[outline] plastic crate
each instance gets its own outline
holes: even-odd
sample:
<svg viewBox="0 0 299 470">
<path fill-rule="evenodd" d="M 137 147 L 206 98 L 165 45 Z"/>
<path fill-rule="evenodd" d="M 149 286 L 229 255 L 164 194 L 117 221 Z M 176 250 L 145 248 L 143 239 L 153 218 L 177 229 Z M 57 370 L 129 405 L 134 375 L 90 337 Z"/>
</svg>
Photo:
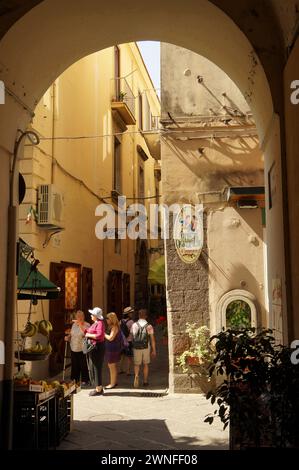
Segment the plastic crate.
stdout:
<svg viewBox="0 0 299 470">
<path fill-rule="evenodd" d="M 58 446 L 61 442 L 68 434 L 71 431 L 73 422 L 73 395 L 71 394 L 65 397 L 56 397 L 56 445 Z"/>
<path fill-rule="evenodd" d="M 56 403 L 55 396 L 51 396 L 45 400 L 40 401 L 37 393 L 31 392 L 16 392 L 14 395 L 14 417 L 13 440 L 13 449 L 40 449 L 47 450 L 55 447 L 56 443 Z"/>
</svg>

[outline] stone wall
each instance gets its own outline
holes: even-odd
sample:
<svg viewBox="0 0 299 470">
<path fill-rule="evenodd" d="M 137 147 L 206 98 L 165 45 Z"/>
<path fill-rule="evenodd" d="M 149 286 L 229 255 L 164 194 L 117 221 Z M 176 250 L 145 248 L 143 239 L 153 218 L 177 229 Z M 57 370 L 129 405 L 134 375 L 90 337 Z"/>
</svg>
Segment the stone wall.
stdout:
<svg viewBox="0 0 299 470">
<path fill-rule="evenodd" d="M 189 338 L 185 331 L 187 322 L 192 323 L 198 323 L 199 326 L 206 325 L 209 327 L 209 294 L 208 263 L 205 253 L 207 246 L 206 225 L 204 216 L 204 246 L 200 258 L 193 264 L 187 264 L 182 261 L 177 254 L 174 241 L 172 235 L 172 223 L 170 223 L 170 234 L 169 239 L 165 241 L 166 260 L 167 296 L 170 367 L 169 385 L 172 392 L 200 392 L 202 389 L 198 381 L 182 372 L 177 364 L 177 357 L 189 347 Z"/>
</svg>

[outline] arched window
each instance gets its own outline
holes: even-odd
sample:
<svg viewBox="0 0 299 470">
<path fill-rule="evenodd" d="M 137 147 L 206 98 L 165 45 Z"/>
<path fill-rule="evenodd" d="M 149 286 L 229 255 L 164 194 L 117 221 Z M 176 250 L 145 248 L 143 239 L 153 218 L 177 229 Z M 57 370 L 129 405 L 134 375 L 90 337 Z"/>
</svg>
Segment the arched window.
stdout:
<svg viewBox="0 0 299 470">
<path fill-rule="evenodd" d="M 234 329 L 251 328 L 251 310 L 249 304 L 243 300 L 234 300 L 230 302 L 226 309 L 226 328 Z"/>
<path fill-rule="evenodd" d="M 248 291 L 236 289 L 228 292 L 222 296 L 218 302 L 216 309 L 216 331 L 218 332 L 222 330 L 222 328 L 227 329 L 229 328 L 238 329 L 249 327 L 257 327 L 259 322 L 258 323 L 257 302 L 255 296 Z"/>
</svg>

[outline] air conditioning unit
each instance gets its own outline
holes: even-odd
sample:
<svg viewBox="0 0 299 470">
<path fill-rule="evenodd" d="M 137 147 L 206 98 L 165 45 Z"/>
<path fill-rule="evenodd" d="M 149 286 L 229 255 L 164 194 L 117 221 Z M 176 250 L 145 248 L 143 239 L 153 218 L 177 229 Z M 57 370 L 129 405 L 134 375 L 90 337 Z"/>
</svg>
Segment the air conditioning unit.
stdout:
<svg viewBox="0 0 299 470">
<path fill-rule="evenodd" d="M 63 212 L 64 202 L 62 193 L 52 184 L 38 186 L 38 225 L 42 228 L 49 230 L 58 229 L 64 229 L 63 218 Z"/>
</svg>

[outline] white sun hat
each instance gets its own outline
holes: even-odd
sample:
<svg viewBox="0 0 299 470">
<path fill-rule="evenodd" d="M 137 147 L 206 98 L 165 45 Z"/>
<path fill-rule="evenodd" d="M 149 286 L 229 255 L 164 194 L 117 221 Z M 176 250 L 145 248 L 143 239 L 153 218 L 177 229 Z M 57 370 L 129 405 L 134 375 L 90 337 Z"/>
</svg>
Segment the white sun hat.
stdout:
<svg viewBox="0 0 299 470">
<path fill-rule="evenodd" d="M 88 310 L 90 314 L 102 320 L 103 318 L 103 314 L 102 309 L 98 307 L 94 307 L 93 309 Z"/>
</svg>

